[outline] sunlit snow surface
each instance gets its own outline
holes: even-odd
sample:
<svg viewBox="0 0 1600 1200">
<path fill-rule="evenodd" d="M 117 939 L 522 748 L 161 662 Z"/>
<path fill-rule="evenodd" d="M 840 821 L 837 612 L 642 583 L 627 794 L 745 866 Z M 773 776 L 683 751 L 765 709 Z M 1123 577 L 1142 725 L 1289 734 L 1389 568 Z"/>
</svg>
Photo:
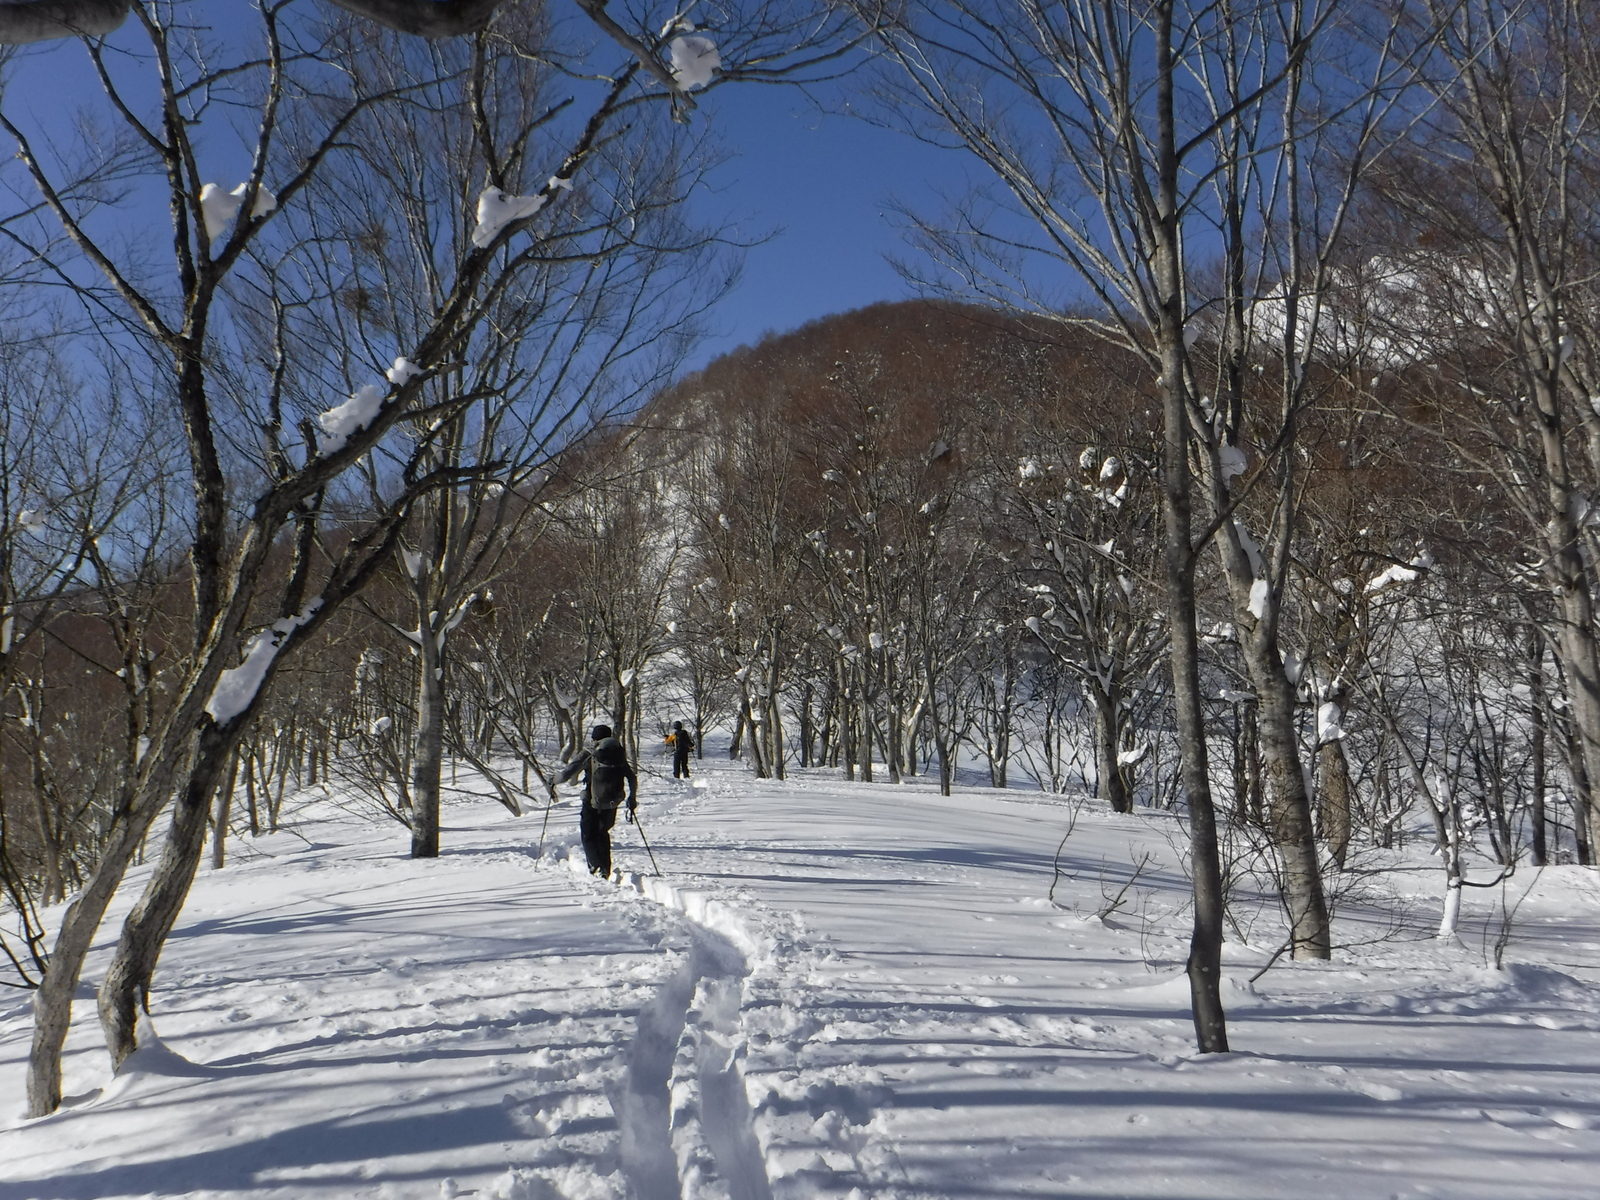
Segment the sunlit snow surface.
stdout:
<svg viewBox="0 0 1600 1200">
<path fill-rule="evenodd" d="M 405 832 L 317 804 L 299 810 L 296 833 L 233 842 L 229 866 L 202 873 L 159 968 L 153 1006 L 158 1041 L 109 1087 L 90 1002 L 80 1002 L 67 1065 L 68 1107 L 42 1122 L 21 1122 L 28 997 L 0 995 L 0 1200 L 160 1196 L 608 1198 L 995 1197 L 1574 1197 L 1592 1195 L 1600 1143 L 1600 885 L 1579 867 L 1546 870 L 1518 913 L 1506 972 L 1486 966 L 1481 931 L 1497 891 L 1470 894 L 1465 945 L 1420 940 L 1436 923 L 1440 874 L 1417 841 L 1413 870 L 1371 874 L 1368 892 L 1411 896 L 1415 911 L 1392 938 L 1382 910 L 1346 901 L 1335 963 L 1277 965 L 1252 988 L 1246 981 L 1278 944 L 1270 917 L 1227 950 L 1231 1056 L 1195 1056 L 1180 973 L 1187 917 L 1172 818 L 1082 811 L 1063 855 L 1057 909 L 1046 899 L 1067 807 L 1035 792 L 853 785 L 817 771 L 780 785 L 708 756 L 692 790 L 665 778 L 670 759 L 644 763 L 642 813 L 664 878 L 652 879 L 636 831 L 618 822 L 622 886 L 591 880 L 569 866 L 576 812 L 564 801 L 538 861 L 539 813 L 516 820 L 496 805 L 460 803 L 447 810 L 441 860 L 408 861 Z M 1143 850 L 1154 856 L 1118 913 L 1097 920 Z M 125 894 L 100 942 L 93 977 L 130 899 Z M 1512 902 L 1534 878 L 1518 872 Z"/>
</svg>

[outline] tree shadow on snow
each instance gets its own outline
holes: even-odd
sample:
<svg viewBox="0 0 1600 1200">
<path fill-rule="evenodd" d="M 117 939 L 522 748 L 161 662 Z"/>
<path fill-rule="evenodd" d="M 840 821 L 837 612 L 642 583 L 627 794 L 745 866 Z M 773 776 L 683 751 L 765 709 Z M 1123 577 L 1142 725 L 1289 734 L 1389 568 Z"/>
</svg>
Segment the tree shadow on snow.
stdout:
<svg viewBox="0 0 1600 1200">
<path fill-rule="evenodd" d="M 502 1105 L 486 1105 L 443 1112 L 414 1113 L 369 1120 L 358 1117 L 309 1123 L 214 1149 L 32 1179 L 0 1180 L 0 1200 L 95 1200 L 108 1195 L 173 1195 L 196 1191 L 242 1190 L 270 1186 L 286 1190 L 328 1188 L 366 1191 L 385 1182 L 435 1178 L 437 1167 L 415 1172 L 390 1171 L 362 1173 L 361 1165 L 372 1160 L 435 1154 L 527 1138 Z"/>
</svg>

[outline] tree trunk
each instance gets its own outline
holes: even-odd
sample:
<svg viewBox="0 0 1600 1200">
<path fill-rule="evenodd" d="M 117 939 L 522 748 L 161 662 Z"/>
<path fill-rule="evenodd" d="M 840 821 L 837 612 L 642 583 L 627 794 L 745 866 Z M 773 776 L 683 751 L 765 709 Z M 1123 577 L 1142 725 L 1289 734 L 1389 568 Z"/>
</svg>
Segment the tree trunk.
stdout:
<svg viewBox="0 0 1600 1200">
<path fill-rule="evenodd" d="M 994 714 L 993 747 L 990 759 L 991 786 L 1005 790 L 1008 786 L 1008 771 L 1011 754 L 1012 712 L 1014 706 L 1016 682 L 1012 663 L 1007 661 L 1004 668 L 1002 681 L 997 691 L 997 704 Z"/>
<path fill-rule="evenodd" d="M 897 784 L 902 783 L 905 775 L 904 733 L 904 698 L 897 694 L 893 702 L 889 716 L 887 730 L 888 742 L 886 753 L 892 782 Z"/>
<path fill-rule="evenodd" d="M 799 714 L 800 728 L 800 765 L 803 770 L 813 765 L 813 745 L 814 733 L 812 721 L 813 688 L 808 682 L 803 687 Z"/>
<path fill-rule="evenodd" d="M 252 837 L 258 837 L 260 833 L 259 813 L 256 789 L 256 757 L 253 749 L 246 749 L 245 780 L 249 831 Z"/>
<path fill-rule="evenodd" d="M 34 1025 L 27 1082 L 28 1118 L 49 1116 L 61 1103 L 61 1053 L 70 1025 L 72 1006 L 80 981 L 84 960 L 107 909 L 129 865 L 136 854 L 158 809 L 153 807 L 140 818 L 120 809 L 101 861 L 81 893 L 66 910 L 44 977 L 34 999 Z"/>
<path fill-rule="evenodd" d="M 124 923 L 117 950 L 99 991 L 98 1009 L 114 1072 L 119 1070 L 126 1059 L 137 1047 L 135 1025 L 139 1009 L 148 1010 L 148 996 L 151 979 L 164 942 L 178 917 L 204 851 L 206 827 L 212 796 L 235 739 L 209 721 L 201 730 L 191 766 L 173 807 L 172 819 L 160 861 L 145 890 Z"/>
<path fill-rule="evenodd" d="M 431 858 L 439 856 L 439 830 L 441 803 L 444 709 L 443 656 L 427 620 L 420 623 L 421 637 L 418 658 L 419 667 L 415 758 L 412 770 L 412 858 Z"/>
<path fill-rule="evenodd" d="M 1461 861 L 1461 833 L 1459 815 L 1450 786 L 1441 779 L 1438 783 L 1437 794 L 1429 793 L 1429 801 L 1439 845 L 1439 852 L 1446 875 L 1446 887 L 1439 928 L 1436 936 L 1442 939 L 1454 939 L 1458 931 L 1463 885 Z"/>
<path fill-rule="evenodd" d="M 1530 854 L 1533 865 L 1543 867 L 1548 861 L 1545 802 L 1547 737 L 1543 673 L 1542 668 L 1543 646 L 1538 631 L 1532 630 L 1529 637 L 1528 678 L 1530 696 L 1529 717 L 1531 727 L 1530 766 Z"/>
<path fill-rule="evenodd" d="M 1234 819 L 1243 824 L 1261 825 L 1264 821 L 1259 750 L 1259 733 L 1256 703 L 1251 700 L 1236 704 L 1237 735 L 1235 741 L 1234 784 Z"/>
<path fill-rule="evenodd" d="M 762 749 L 762 731 L 756 723 L 748 692 L 741 689 L 741 727 L 748 727 L 750 750 L 754 760 L 756 778 L 768 778 L 768 773 Z"/>
<path fill-rule="evenodd" d="M 611 719 L 612 735 L 627 748 L 630 744 L 631 722 L 629 718 L 630 703 L 629 686 L 622 684 L 620 677 L 615 680 L 615 697 Z M 630 758 L 637 760 L 637 744 L 632 744 L 630 752 Z"/>
<path fill-rule="evenodd" d="M 1162 371 L 1163 437 L 1162 445 L 1163 571 L 1168 600 L 1170 655 L 1183 784 L 1189 809 L 1194 916 L 1187 967 L 1197 1045 L 1202 1054 L 1229 1050 L 1220 991 L 1220 964 L 1224 908 L 1218 845 L 1199 681 L 1199 649 L 1194 580 L 1189 432 L 1183 332 L 1186 303 L 1183 284 L 1174 96 L 1173 11 L 1171 0 L 1162 0 L 1154 14 L 1156 66 L 1156 178 L 1153 273 L 1159 307 L 1158 344 Z"/>
<path fill-rule="evenodd" d="M 231 814 L 231 805 L 237 779 L 238 767 L 237 746 L 230 756 L 227 777 L 217 795 L 215 807 L 211 866 L 215 870 L 221 870 L 225 864 L 225 845 Z"/>
<path fill-rule="evenodd" d="M 1593 781 L 1600 778 L 1600 655 L 1597 651 L 1593 626 L 1593 611 L 1581 562 L 1578 558 L 1574 538 L 1569 555 L 1559 548 L 1550 567 L 1557 573 L 1556 588 L 1563 620 L 1557 643 L 1561 653 L 1570 704 L 1569 710 L 1578 759 L 1582 762 L 1585 780 L 1591 785 L 1583 789 L 1581 809 L 1575 813 L 1575 824 L 1583 824 L 1583 841 L 1592 847 L 1600 836 L 1600 813 L 1593 791 Z"/>
<path fill-rule="evenodd" d="M 47 905 L 58 902 L 65 897 L 65 886 L 61 866 L 63 856 L 61 842 L 49 805 L 49 788 L 44 768 L 41 741 L 43 732 L 36 727 L 32 732 L 32 795 L 35 819 L 42 844 L 42 863 L 45 875 L 44 901 Z"/>
<path fill-rule="evenodd" d="M 1095 751 L 1097 775 L 1096 788 L 1097 798 L 1107 802 L 1115 813 L 1130 813 L 1132 809 L 1126 778 L 1118 761 L 1120 738 L 1117 721 L 1118 698 L 1107 693 L 1092 680 L 1088 689 L 1093 705 Z"/>
<path fill-rule="evenodd" d="M 1573 792 L 1571 797 L 1576 851 L 1580 865 L 1591 865 L 1591 857 L 1586 816 L 1590 802 L 1591 787 L 1590 780 L 1576 736 L 1569 722 L 1567 729 L 1566 745 L 1568 770 Z"/>
<path fill-rule="evenodd" d="M 1258 699 L 1258 724 L 1272 834 L 1281 864 L 1284 899 L 1290 918 L 1294 960 L 1331 958 L 1329 919 L 1321 882 L 1314 825 L 1295 723 L 1295 686 L 1287 677 L 1276 633 L 1275 601 L 1269 596 L 1260 618 L 1255 620 L 1247 602 L 1264 581 L 1257 582 L 1244 552 L 1228 538 L 1224 544 L 1224 557 L 1230 561 L 1231 586 L 1239 619 L 1241 650 Z"/>
<path fill-rule="evenodd" d="M 856 714 L 862 727 L 856 732 L 856 751 L 859 755 L 858 761 L 861 766 L 861 782 L 869 785 L 872 780 L 872 747 L 877 724 L 877 715 L 872 710 L 872 694 L 867 688 L 867 667 L 861 667 L 861 701 L 856 706 Z"/>
<path fill-rule="evenodd" d="M 1341 739 L 1334 739 L 1321 744 L 1318 751 L 1322 790 L 1321 817 L 1322 835 L 1334 860 L 1341 869 L 1345 868 L 1352 831 L 1351 781 Z"/>
<path fill-rule="evenodd" d="M 782 780 L 786 778 L 785 765 L 784 731 L 780 707 L 779 637 L 775 627 L 769 636 L 764 703 L 768 736 L 768 761 L 773 779 Z"/>
<path fill-rule="evenodd" d="M 855 698 L 846 683 L 847 674 L 842 661 L 838 671 L 839 684 L 838 691 L 839 698 L 837 718 L 839 752 L 847 781 L 854 781 L 856 777 L 856 737 Z"/>
</svg>

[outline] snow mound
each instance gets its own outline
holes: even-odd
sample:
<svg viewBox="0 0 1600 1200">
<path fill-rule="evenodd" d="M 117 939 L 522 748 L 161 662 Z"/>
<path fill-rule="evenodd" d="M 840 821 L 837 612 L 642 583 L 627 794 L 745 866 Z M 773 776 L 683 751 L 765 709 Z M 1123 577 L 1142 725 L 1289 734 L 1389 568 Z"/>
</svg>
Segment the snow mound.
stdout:
<svg viewBox="0 0 1600 1200">
<path fill-rule="evenodd" d="M 1520 998 L 1528 1001 L 1554 1003 L 1590 1010 L 1600 1010 L 1600 997 L 1594 987 L 1556 968 L 1539 964 L 1508 962 L 1503 971 L 1484 973 L 1501 985 L 1504 990 L 1515 992 Z"/>
<path fill-rule="evenodd" d="M 493 1180 L 481 1194 L 489 1200 L 621 1200 L 627 1193 L 617 1173 L 601 1176 L 585 1170 L 566 1167 L 528 1169 L 511 1167 Z"/>
<path fill-rule="evenodd" d="M 1188 1011 L 1191 995 L 1189 979 L 1186 973 L 1180 973 L 1150 985 L 1124 989 L 1122 994 L 1135 1003 L 1146 1002 L 1153 1005 L 1172 1006 Z M 1264 1005 L 1270 1002 L 1255 989 L 1254 985 L 1246 978 L 1224 975 L 1221 985 L 1221 993 L 1224 1009 L 1230 1011 Z"/>
<path fill-rule="evenodd" d="M 100 1094 L 93 1104 L 101 1106 L 161 1089 L 161 1080 L 206 1077 L 214 1073 L 208 1067 L 190 1061 L 168 1047 L 157 1034 L 148 1016 L 141 1013 L 136 1024 L 137 1049 L 127 1058 L 111 1083 Z"/>
</svg>

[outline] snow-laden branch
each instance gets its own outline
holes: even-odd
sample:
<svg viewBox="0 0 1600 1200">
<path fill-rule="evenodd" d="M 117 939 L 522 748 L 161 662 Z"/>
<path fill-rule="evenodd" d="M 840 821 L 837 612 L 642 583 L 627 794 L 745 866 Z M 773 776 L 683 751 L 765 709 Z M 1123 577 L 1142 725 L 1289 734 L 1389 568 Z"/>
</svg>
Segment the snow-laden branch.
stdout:
<svg viewBox="0 0 1600 1200">
<path fill-rule="evenodd" d="M 237 216 L 249 186 L 245 182 L 225 193 L 220 185 L 208 182 L 202 188 L 198 197 L 208 239 L 216 241 Z M 252 218 L 263 216 L 277 210 L 277 198 L 268 190 L 261 188 L 257 192 L 250 214 Z"/>
<path fill-rule="evenodd" d="M 223 670 L 205 706 L 205 711 L 218 726 L 226 725 L 250 707 L 265 677 L 282 646 L 295 629 L 308 623 L 322 604 L 322 597 L 317 597 L 309 602 L 295 617 L 281 619 L 254 635 L 246 645 L 243 660 L 239 666 Z"/>
<path fill-rule="evenodd" d="M 1367 582 L 1363 590 L 1368 595 L 1380 592 L 1394 585 L 1412 582 L 1416 580 L 1421 573 L 1431 568 L 1435 563 L 1429 551 L 1423 550 L 1411 560 L 1409 565 L 1393 564 L 1377 576 Z"/>
<path fill-rule="evenodd" d="M 344 402 L 318 415 L 317 422 L 323 432 L 318 437 L 319 452 L 324 456 L 333 454 L 345 446 L 350 436 L 364 428 L 379 414 L 386 392 L 376 385 L 369 384 L 361 387 Z"/>
<path fill-rule="evenodd" d="M 718 48 L 711 39 L 701 36 L 680 36 L 672 39 L 669 46 L 672 73 L 678 90 L 685 92 L 709 85 L 715 72 L 722 66 Z"/>
<path fill-rule="evenodd" d="M 436 645 L 439 652 L 443 652 L 448 635 L 458 628 L 467 615 L 471 607 L 478 600 L 478 594 L 475 592 L 470 594 L 458 604 L 440 628 L 436 636 Z"/>
</svg>

